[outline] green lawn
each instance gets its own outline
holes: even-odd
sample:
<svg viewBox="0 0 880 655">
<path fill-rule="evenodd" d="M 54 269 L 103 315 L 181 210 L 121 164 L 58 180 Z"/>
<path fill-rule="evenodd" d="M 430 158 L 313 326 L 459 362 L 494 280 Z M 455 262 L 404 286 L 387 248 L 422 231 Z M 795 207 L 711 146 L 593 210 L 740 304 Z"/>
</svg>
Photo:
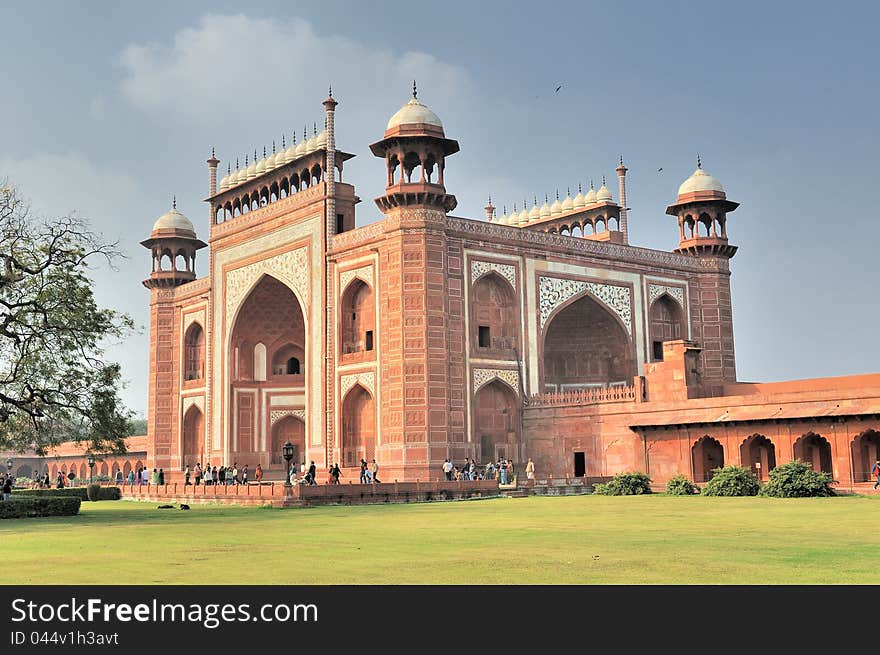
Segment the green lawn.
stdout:
<svg viewBox="0 0 880 655">
<path fill-rule="evenodd" d="M 876 528 L 880 499 L 862 496 L 818 499 L 668 497 L 657 495 L 634 497 L 574 496 L 282 510 L 238 507 L 193 506 L 192 511 L 156 510 L 156 505 L 123 501 L 83 503 L 79 517 L 0 521 L 4 584 L 383 584 L 525 584 L 548 583 L 611 584 L 779 584 L 880 584 L 880 532 Z"/>
</svg>

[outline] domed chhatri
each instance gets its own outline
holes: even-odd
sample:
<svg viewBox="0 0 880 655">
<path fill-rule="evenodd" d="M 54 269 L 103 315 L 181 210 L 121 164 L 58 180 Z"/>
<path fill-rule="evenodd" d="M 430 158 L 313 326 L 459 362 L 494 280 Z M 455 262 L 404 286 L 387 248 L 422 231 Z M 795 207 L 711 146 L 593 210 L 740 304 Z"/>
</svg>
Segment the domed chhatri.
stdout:
<svg viewBox="0 0 880 655">
<path fill-rule="evenodd" d="M 391 117 L 386 126 L 386 131 L 402 125 L 412 125 L 423 124 L 436 126 L 442 130 L 443 124 L 437 115 L 430 109 L 414 97 L 402 107 L 402 108 Z"/>
<path fill-rule="evenodd" d="M 702 169 L 702 162 L 699 154 L 697 157 L 697 168 L 680 186 L 678 190 L 678 201 L 681 201 L 682 197 L 692 194 L 699 194 L 699 197 L 727 199 L 724 189 L 719 180 Z"/>
<path fill-rule="evenodd" d="M 183 236 L 192 238 L 196 237 L 194 226 L 190 220 L 176 208 L 176 200 L 174 206 L 168 211 L 157 219 L 153 227 L 151 234 L 151 238 L 166 236 Z"/>
</svg>

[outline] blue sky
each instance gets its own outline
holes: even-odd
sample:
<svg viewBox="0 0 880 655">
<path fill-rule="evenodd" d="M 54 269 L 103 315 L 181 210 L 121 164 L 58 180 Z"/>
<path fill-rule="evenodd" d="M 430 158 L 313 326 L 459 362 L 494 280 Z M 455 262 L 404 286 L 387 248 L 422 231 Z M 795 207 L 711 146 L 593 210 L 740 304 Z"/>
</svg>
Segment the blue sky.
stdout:
<svg viewBox="0 0 880 655">
<path fill-rule="evenodd" d="M 874 34 L 880 11 L 871 3 L 638 3 L 366 3 L 223 2 L 135 3 L 3 2 L 4 38 L 0 43 L 4 85 L 0 85 L 0 178 L 8 178 L 46 215 L 78 211 L 109 239 L 119 239 L 129 256 L 116 271 L 94 270 L 98 300 L 131 313 L 142 327 L 148 322 L 148 292 L 139 285 L 151 263 L 139 243 L 176 193 L 179 207 L 207 237 L 207 158 L 213 145 L 225 171 L 227 162 L 322 120 L 322 104 L 329 81 L 340 104 L 337 114 L 338 146 L 358 156 L 346 165 L 345 178 L 359 189 L 358 225 L 380 218 L 371 200 L 383 190 L 383 165 L 369 154 L 368 144 L 380 138 L 386 120 L 408 99 L 410 79 L 419 79 L 420 98 L 443 119 L 447 132 L 463 149 L 447 163 L 446 187 L 460 199 L 455 215 L 479 218 L 488 192 L 499 206 L 530 199 L 613 174 L 619 153 L 627 161 L 631 243 L 669 251 L 677 244 L 677 225 L 664 211 L 701 153 L 705 169 L 720 179 L 730 198 L 743 204 L 729 219 L 729 237 L 741 248 L 731 263 L 737 366 L 741 380 L 776 380 L 880 371 L 880 355 L 874 341 L 880 319 L 876 249 L 878 212 L 873 194 L 880 173 L 877 123 L 879 47 Z M 147 329 L 108 352 L 123 364 L 126 401 L 138 412 L 147 407 Z"/>
</svg>

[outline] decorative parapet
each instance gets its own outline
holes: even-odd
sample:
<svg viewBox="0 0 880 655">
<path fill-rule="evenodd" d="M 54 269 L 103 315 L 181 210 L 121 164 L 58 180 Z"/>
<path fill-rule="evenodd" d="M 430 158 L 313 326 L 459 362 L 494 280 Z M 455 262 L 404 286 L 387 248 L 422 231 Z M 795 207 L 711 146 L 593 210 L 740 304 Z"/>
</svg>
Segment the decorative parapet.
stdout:
<svg viewBox="0 0 880 655">
<path fill-rule="evenodd" d="M 479 261 L 471 261 L 471 281 L 472 283 L 484 275 L 492 271 L 496 272 L 508 281 L 515 291 L 517 289 L 516 278 L 516 269 L 513 265 L 503 264 L 495 262 Z"/>
<path fill-rule="evenodd" d="M 481 388 L 492 381 L 498 379 L 510 386 L 513 391 L 519 396 L 520 395 L 519 372 L 514 369 L 506 369 L 472 368 L 473 384 L 473 393 L 475 393 Z"/>
<path fill-rule="evenodd" d="M 367 371 L 348 375 L 343 375 L 340 380 L 340 393 L 339 398 L 343 399 L 348 392 L 355 384 L 359 384 L 363 387 L 375 398 L 375 374 L 371 371 Z"/>
<path fill-rule="evenodd" d="M 632 312 L 629 287 L 564 278 L 539 276 L 540 308 L 540 324 L 543 329 L 549 317 L 555 309 L 572 297 L 587 291 L 613 311 L 622 321 L 628 334 L 632 336 Z"/>
<path fill-rule="evenodd" d="M 244 296 L 251 288 L 254 282 L 265 273 L 269 273 L 283 281 L 287 282 L 294 288 L 305 307 L 309 306 L 311 297 L 310 288 L 310 266 L 308 256 L 308 247 L 304 246 L 295 250 L 289 251 L 268 259 L 260 261 L 228 271 L 226 275 L 226 323 L 230 326 L 233 313 L 238 309 L 240 303 Z"/>
<path fill-rule="evenodd" d="M 305 409 L 288 409 L 286 410 L 272 410 L 270 413 L 270 425 L 274 425 L 278 421 L 287 416 L 294 416 L 305 422 Z"/>
<path fill-rule="evenodd" d="M 529 406 L 587 405 L 620 402 L 635 402 L 637 398 L 635 386 L 621 385 L 616 386 L 582 389 L 553 393 L 534 395 L 529 398 L 528 402 Z"/>
<path fill-rule="evenodd" d="M 683 308 L 685 307 L 684 296 L 684 292 L 681 287 L 665 286 L 667 285 L 649 284 L 649 305 L 653 303 L 656 299 L 665 293 L 677 301 Z"/>
<path fill-rule="evenodd" d="M 331 242 L 333 250 L 338 250 L 353 247 L 380 237 L 384 234 L 385 228 L 383 219 L 365 226 L 334 235 Z"/>
</svg>

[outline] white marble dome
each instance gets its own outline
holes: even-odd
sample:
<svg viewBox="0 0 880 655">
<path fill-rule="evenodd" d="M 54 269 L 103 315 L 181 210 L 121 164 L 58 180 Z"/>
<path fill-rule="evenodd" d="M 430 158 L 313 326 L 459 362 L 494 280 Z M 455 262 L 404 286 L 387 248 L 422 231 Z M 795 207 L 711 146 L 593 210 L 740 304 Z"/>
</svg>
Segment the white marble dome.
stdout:
<svg viewBox="0 0 880 655">
<path fill-rule="evenodd" d="M 170 210 L 158 218 L 154 224 L 153 228 L 153 232 L 159 231 L 172 230 L 189 233 L 195 236 L 195 230 L 192 222 L 175 207 L 172 207 Z"/>
<path fill-rule="evenodd" d="M 433 125 L 442 129 L 443 125 L 438 116 L 425 105 L 420 102 L 417 98 L 413 98 L 391 117 L 386 126 L 386 130 L 390 130 L 395 127 L 402 125 L 413 124 L 426 124 Z"/>
<path fill-rule="evenodd" d="M 702 168 L 697 168 L 691 176 L 680 185 L 678 192 L 679 196 L 694 192 L 709 191 L 724 193 L 724 190 L 720 182 L 714 177 L 705 172 Z"/>
</svg>

